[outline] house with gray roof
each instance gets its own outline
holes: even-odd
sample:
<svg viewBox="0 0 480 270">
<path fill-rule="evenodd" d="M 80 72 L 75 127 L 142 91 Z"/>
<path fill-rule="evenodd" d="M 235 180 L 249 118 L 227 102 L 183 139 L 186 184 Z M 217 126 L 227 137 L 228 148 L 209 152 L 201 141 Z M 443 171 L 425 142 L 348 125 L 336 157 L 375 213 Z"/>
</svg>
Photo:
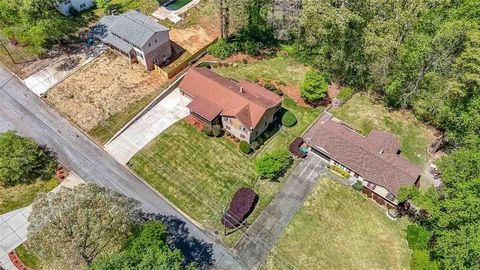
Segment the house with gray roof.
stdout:
<svg viewBox="0 0 480 270">
<path fill-rule="evenodd" d="M 96 26 L 94 30 L 94 36 L 104 43 L 116 49 L 129 57 L 131 62 L 139 62 L 146 66 L 149 71 L 155 69 L 155 65 L 161 66 L 167 63 L 172 54 L 172 50 L 169 35 L 170 29 L 158 23 L 151 18 L 135 10 L 118 15 L 108 15 L 103 17 Z"/>
</svg>

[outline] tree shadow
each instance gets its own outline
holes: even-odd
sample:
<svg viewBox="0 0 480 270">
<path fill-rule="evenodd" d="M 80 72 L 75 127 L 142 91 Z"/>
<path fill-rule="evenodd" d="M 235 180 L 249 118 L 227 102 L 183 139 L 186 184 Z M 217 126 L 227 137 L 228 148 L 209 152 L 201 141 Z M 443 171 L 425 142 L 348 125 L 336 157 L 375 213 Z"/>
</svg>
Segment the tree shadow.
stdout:
<svg viewBox="0 0 480 270">
<path fill-rule="evenodd" d="M 174 216 L 168 216 L 151 213 L 147 213 L 143 215 L 145 220 L 154 220 L 163 223 L 166 227 L 168 232 L 167 241 L 171 247 L 180 250 L 184 257 L 183 267 L 186 267 L 193 262 L 199 269 L 208 269 L 214 264 L 213 253 L 213 249 L 212 245 L 189 235 L 189 230 L 186 226 L 185 222 Z"/>
</svg>

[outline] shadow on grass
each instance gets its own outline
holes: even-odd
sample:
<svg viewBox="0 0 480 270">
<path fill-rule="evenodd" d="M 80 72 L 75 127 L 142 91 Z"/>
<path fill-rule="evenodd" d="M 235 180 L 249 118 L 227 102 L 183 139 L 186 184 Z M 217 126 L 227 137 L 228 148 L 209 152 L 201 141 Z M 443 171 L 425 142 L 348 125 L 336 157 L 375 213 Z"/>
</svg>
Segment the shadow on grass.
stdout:
<svg viewBox="0 0 480 270">
<path fill-rule="evenodd" d="M 155 220 L 163 223 L 166 227 L 168 232 L 167 241 L 171 247 L 180 250 L 184 257 L 184 266 L 194 263 L 197 265 L 198 269 L 208 269 L 214 264 L 213 253 L 213 249 L 212 245 L 189 235 L 189 230 L 186 226 L 185 222 L 174 216 L 168 216 L 157 214 L 149 213 L 144 215 L 144 220 Z"/>
</svg>

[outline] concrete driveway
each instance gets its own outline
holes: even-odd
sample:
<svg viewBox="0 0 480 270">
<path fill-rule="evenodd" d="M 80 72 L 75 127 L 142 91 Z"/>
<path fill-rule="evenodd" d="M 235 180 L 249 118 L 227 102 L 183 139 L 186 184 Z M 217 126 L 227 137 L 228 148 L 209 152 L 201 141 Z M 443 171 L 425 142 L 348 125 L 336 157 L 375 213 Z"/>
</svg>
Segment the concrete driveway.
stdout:
<svg viewBox="0 0 480 270">
<path fill-rule="evenodd" d="M 121 164 L 125 164 L 140 150 L 163 131 L 179 120 L 189 115 L 189 110 L 186 106 L 191 100 L 180 94 L 179 88 L 177 88 L 160 101 L 126 129 L 122 133 L 105 145 L 106 151 L 111 154 L 113 158 L 120 162 Z"/>
</svg>

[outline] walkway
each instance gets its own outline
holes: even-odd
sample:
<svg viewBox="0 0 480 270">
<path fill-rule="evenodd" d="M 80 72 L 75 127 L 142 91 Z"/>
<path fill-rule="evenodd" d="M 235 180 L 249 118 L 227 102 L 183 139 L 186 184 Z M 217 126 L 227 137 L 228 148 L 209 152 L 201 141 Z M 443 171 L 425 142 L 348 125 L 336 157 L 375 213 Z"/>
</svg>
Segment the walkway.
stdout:
<svg viewBox="0 0 480 270">
<path fill-rule="evenodd" d="M 156 11 L 154 11 L 151 15 L 157 19 L 162 20 L 168 19 L 174 23 L 178 22 L 182 19 L 179 15 L 183 14 L 191 8 L 196 5 L 201 1 L 199 0 L 192 0 L 191 2 L 180 8 L 176 10 L 170 10 L 168 9 L 164 6 L 163 5 L 159 7 Z"/>
<path fill-rule="evenodd" d="M 105 145 L 105 149 L 114 158 L 122 164 L 126 164 L 133 156 L 163 131 L 179 120 L 189 115 L 189 110 L 186 106 L 190 101 L 189 99 L 182 95 L 177 88 L 149 110 L 114 139 Z"/>
<path fill-rule="evenodd" d="M 19 209 L 0 215 L 0 266 L 4 267 L 7 270 L 16 270 L 16 269 L 8 256 L 8 252 L 12 251 L 26 240 L 27 236 L 28 218 L 32 210 L 31 205 L 26 207 Z M 70 173 L 68 177 L 51 192 L 57 192 L 62 187 L 72 188 L 77 185 L 83 182 L 85 182 L 73 173 Z"/>
<path fill-rule="evenodd" d="M 298 165 L 283 187 L 270 204 L 250 227 L 242 238 L 235 247 L 238 257 L 246 264 L 249 269 L 259 269 L 299 208 L 302 206 L 304 201 L 310 193 L 319 179 L 326 171 L 327 162 L 323 160 L 315 155 L 310 155 Z"/>
</svg>

